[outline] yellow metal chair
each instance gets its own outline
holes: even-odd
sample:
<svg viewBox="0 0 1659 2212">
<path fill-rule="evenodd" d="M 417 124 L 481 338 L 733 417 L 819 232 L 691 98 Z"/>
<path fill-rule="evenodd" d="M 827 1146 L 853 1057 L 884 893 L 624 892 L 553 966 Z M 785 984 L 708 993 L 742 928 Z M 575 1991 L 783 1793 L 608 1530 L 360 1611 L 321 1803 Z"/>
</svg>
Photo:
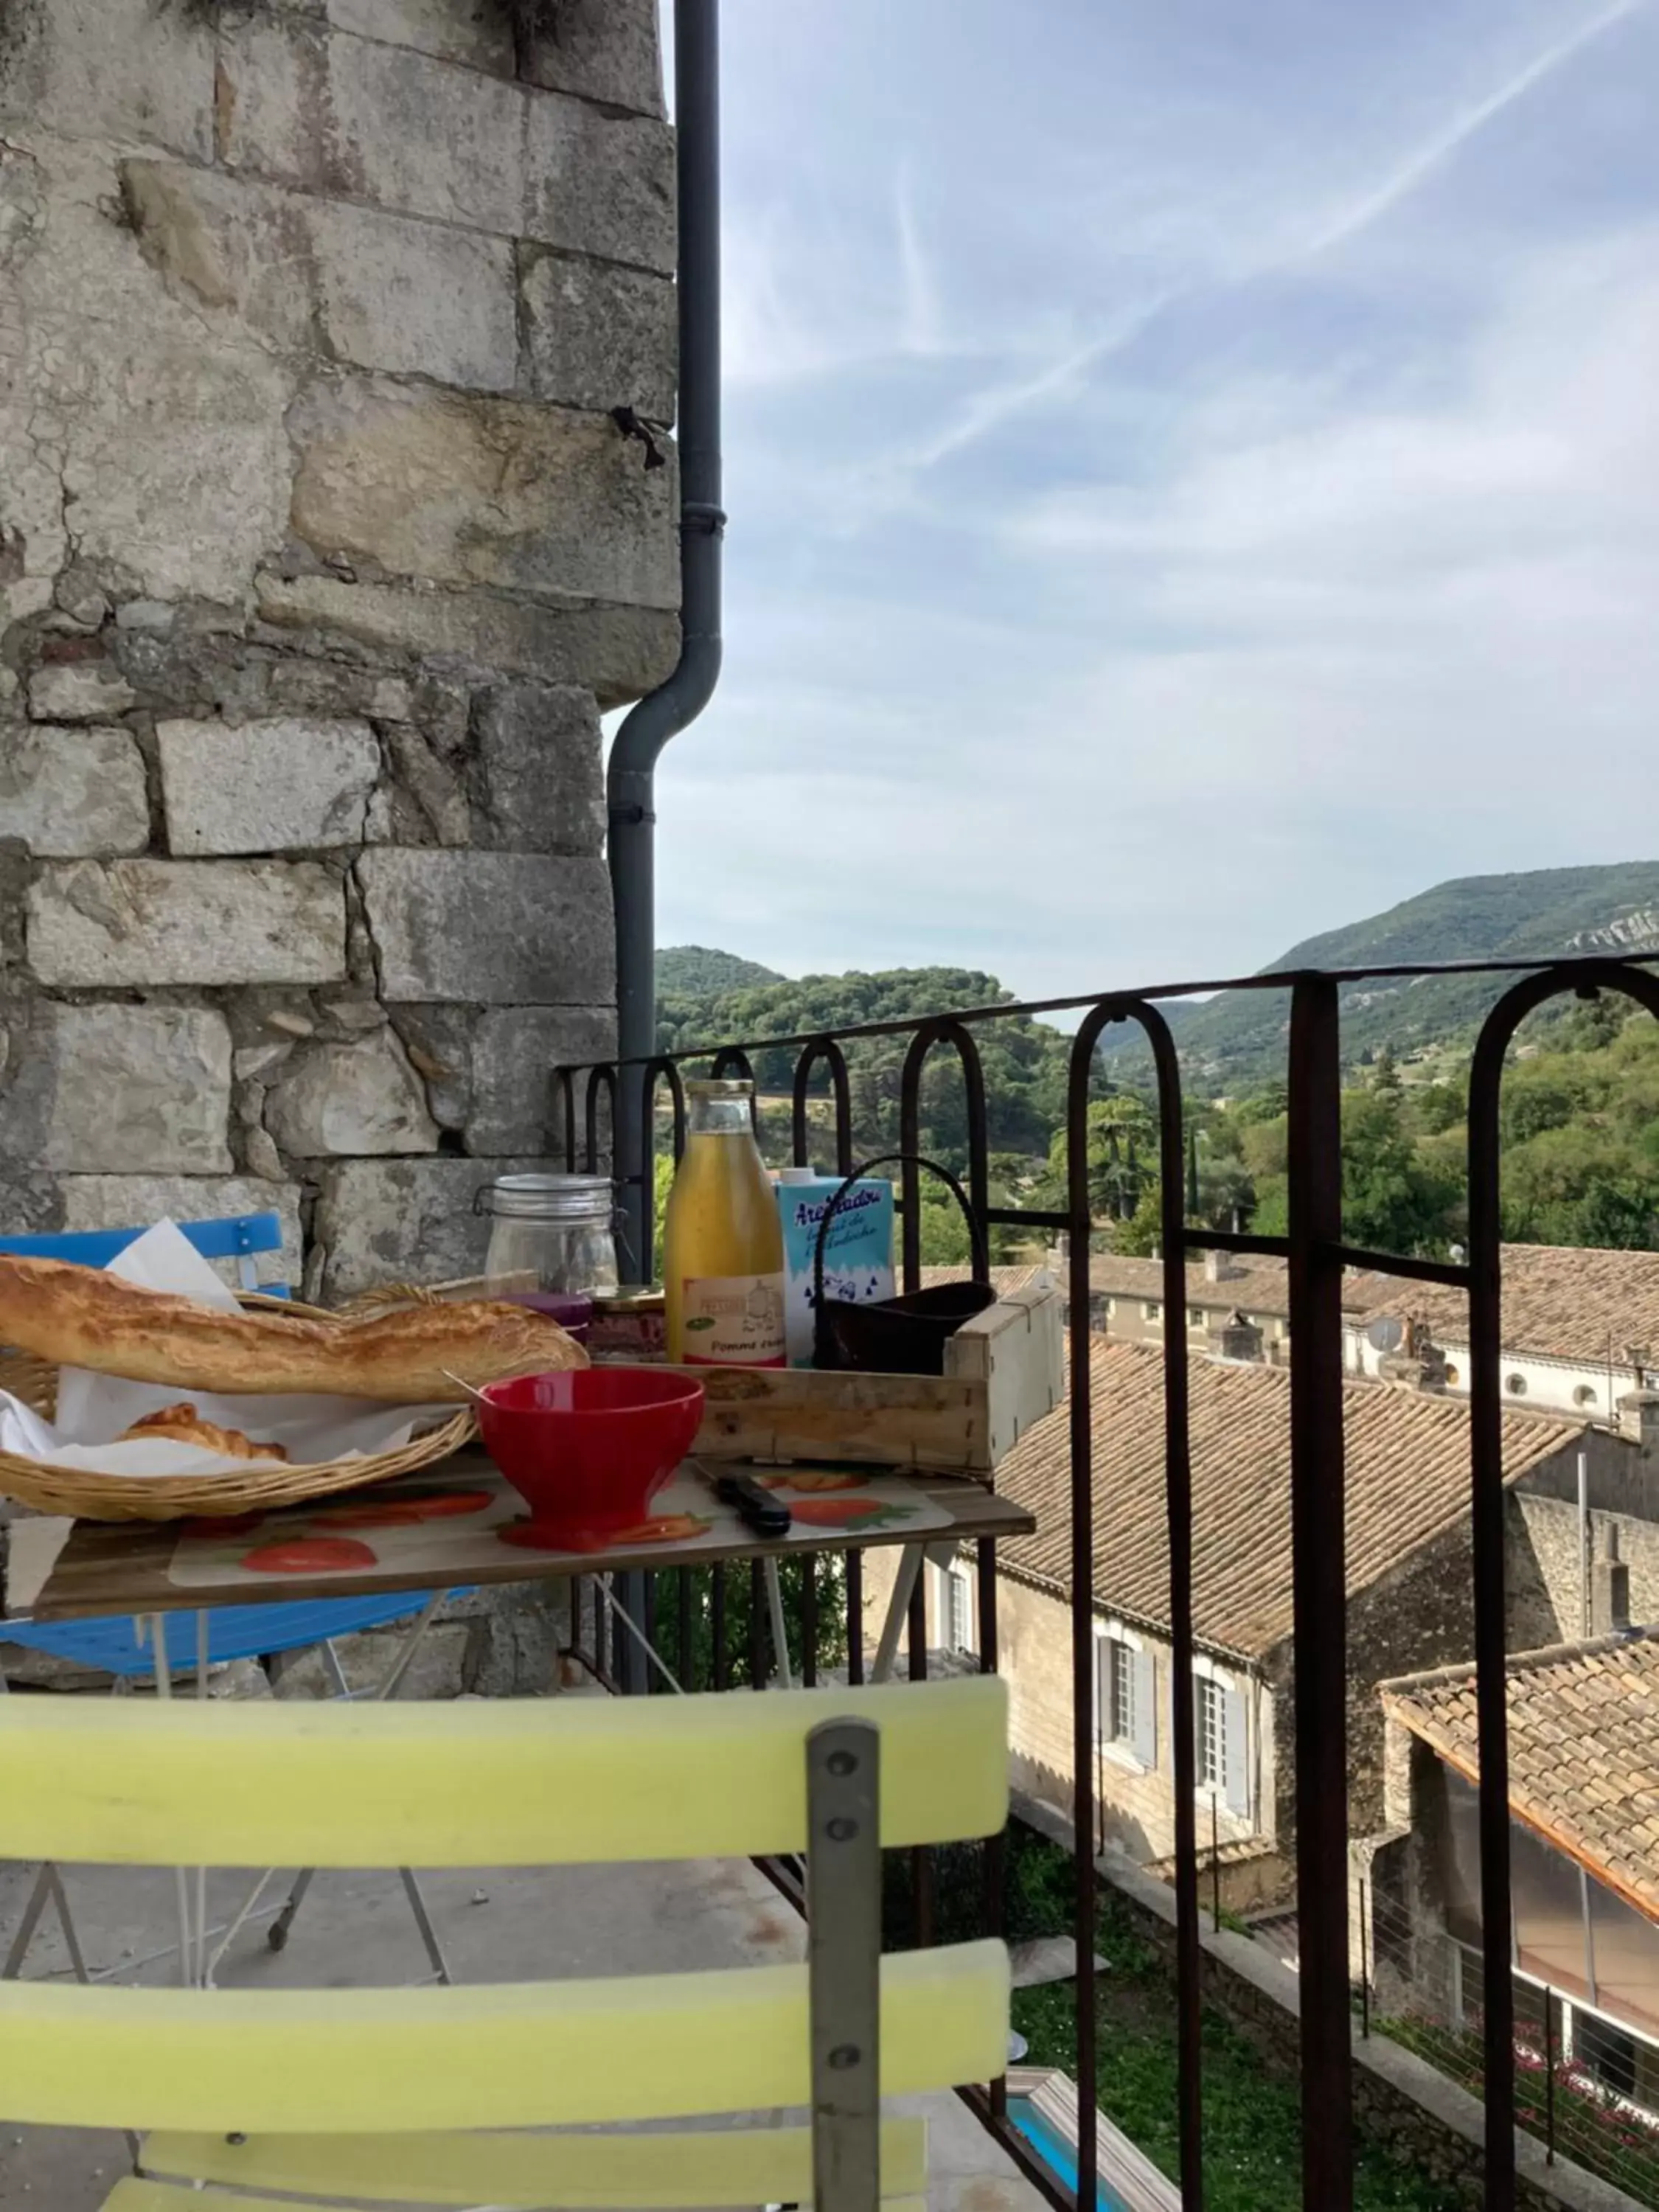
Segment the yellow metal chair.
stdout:
<svg viewBox="0 0 1659 2212">
<path fill-rule="evenodd" d="M 108 2212 L 295 2212 L 294 2198 L 498 2207 L 722 2206 L 794 2202 L 846 2212 L 921 2197 L 927 2184 L 921 2124 L 879 2120 L 879 2096 L 944 2088 L 1000 2075 L 1005 2062 L 1009 1988 L 1005 1948 L 994 1942 L 879 1956 L 879 1849 L 980 1837 L 1000 1831 L 1006 1814 L 1006 1693 L 988 1677 L 918 1686 L 654 1699 L 353 1705 L 104 1703 L 13 1698 L 0 1707 L 0 1858 L 94 1863 L 461 1867 L 653 1861 L 806 1851 L 811 1912 L 805 1965 L 483 1987 L 261 1991 L 0 1984 L 0 2122 L 147 2130 L 137 2176 L 118 2184 Z M 811 2124 L 560 2135 L 490 2132 L 653 2123 L 805 2107 Z M 286 2206 L 214 2187 L 282 2192 Z"/>
</svg>

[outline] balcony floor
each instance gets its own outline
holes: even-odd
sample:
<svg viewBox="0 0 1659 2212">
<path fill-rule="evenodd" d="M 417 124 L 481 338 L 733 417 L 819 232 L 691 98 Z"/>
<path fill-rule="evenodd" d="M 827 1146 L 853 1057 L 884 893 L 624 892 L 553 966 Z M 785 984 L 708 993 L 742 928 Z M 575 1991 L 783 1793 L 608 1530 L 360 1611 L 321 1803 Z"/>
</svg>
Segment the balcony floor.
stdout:
<svg viewBox="0 0 1659 2212">
<path fill-rule="evenodd" d="M 787 1904 L 747 1861 L 685 1865 L 439 1873 L 422 1877 L 434 1923 L 456 1979 L 462 1982 L 703 1968 L 800 1956 L 803 1929 Z M 357 1985 L 416 1980 L 428 1964 L 396 1875 L 337 1874 L 318 1877 L 282 1955 L 267 1949 L 264 1921 L 244 1929 L 217 1974 L 223 1986 Z M 121 2137 L 9 2128 L 0 2136 L 0 2212 L 93 2212 L 127 2166 Z M 177 1939 L 175 1893 L 169 1872 L 70 1869 L 65 1880 L 89 1968 L 117 1967 L 129 1978 L 141 1956 Z M 943 2094 L 894 2107 L 925 2112 L 931 2121 L 931 2204 L 935 2212 L 1037 2212 L 1043 2203 L 955 2097 Z M 33 1883 L 34 1869 L 0 1865 L 0 1956 L 3 1954 Z M 68 1971 L 68 1957 L 50 1910 L 25 1966 L 29 1976 Z M 224 1921 L 242 1903 L 251 1882 L 240 1874 L 216 1873 L 209 1885 L 210 1925 Z M 138 1970 L 143 1979 L 167 1983 L 178 1971 L 171 1957 Z M 272 1903 L 287 1893 L 280 1883 L 266 1893 Z"/>
</svg>

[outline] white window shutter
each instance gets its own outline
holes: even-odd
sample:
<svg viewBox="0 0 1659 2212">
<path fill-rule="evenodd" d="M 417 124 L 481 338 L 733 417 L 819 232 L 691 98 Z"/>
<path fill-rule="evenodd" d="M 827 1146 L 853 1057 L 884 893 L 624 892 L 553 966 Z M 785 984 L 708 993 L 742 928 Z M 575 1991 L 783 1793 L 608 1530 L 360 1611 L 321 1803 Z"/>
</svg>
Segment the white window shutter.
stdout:
<svg viewBox="0 0 1659 2212">
<path fill-rule="evenodd" d="M 1111 1706 L 1111 1639 L 1097 1634 L 1094 1639 L 1095 1668 L 1094 1672 L 1094 1740 L 1098 1746 L 1111 1740 L 1113 1720 Z"/>
<path fill-rule="evenodd" d="M 1250 1813 L 1246 1714 L 1244 1701 L 1240 1693 L 1230 1689 L 1223 1692 L 1224 1776 L 1223 1795 L 1229 1812 L 1247 1819 Z"/>
<path fill-rule="evenodd" d="M 1134 1754 L 1143 1765 L 1152 1770 L 1157 1765 L 1156 1672 L 1152 1650 L 1144 1647 L 1133 1654 L 1134 1709 Z"/>
</svg>

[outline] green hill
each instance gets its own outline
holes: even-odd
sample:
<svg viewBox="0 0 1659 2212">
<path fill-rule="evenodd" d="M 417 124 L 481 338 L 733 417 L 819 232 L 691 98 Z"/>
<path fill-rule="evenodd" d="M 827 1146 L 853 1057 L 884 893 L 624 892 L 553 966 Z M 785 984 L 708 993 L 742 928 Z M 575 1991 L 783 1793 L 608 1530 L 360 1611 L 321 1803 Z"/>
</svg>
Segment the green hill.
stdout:
<svg viewBox="0 0 1659 2212">
<path fill-rule="evenodd" d="M 659 949 L 655 956 L 655 977 L 658 999 L 713 998 L 754 987 L 780 983 L 786 980 L 780 973 L 749 959 L 719 950 L 692 945 Z"/>
<path fill-rule="evenodd" d="M 1345 969 L 1490 958 L 1543 961 L 1560 956 L 1649 951 L 1659 957 L 1659 861 L 1631 863 L 1454 879 L 1375 916 L 1304 941 L 1269 965 L 1264 975 L 1306 968 Z M 1479 975 L 1382 980 L 1348 986 L 1341 994 L 1344 1060 L 1350 1067 L 1367 1063 L 1385 1043 L 1401 1060 L 1437 1045 L 1465 1043 L 1510 979 Z M 1224 994 L 1203 1004 L 1169 1006 L 1188 1082 L 1195 1094 L 1224 1095 L 1283 1078 L 1290 996 L 1277 990 Z M 1135 1080 L 1146 1072 L 1146 1052 L 1133 1034 L 1117 1033 L 1103 1048 L 1115 1077 Z"/>
</svg>

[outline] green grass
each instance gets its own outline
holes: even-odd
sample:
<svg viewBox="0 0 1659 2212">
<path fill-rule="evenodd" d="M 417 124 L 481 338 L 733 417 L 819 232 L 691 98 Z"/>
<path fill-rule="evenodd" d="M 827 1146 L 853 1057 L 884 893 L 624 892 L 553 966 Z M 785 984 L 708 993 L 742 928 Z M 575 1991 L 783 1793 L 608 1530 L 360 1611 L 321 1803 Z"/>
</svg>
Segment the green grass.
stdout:
<svg viewBox="0 0 1659 2212">
<path fill-rule="evenodd" d="M 1101 2109 L 1168 2175 L 1178 2177 L 1176 2014 L 1172 1972 L 1165 1960 L 1139 1935 L 1125 1904 L 1107 1887 L 1102 1895 L 1099 1948 L 1110 1964 L 1098 1978 L 1097 2096 Z M 1267 2071 L 1259 2050 L 1219 2014 L 1206 2008 L 1202 2033 L 1206 2212 L 1302 2212 L 1299 2096 L 1295 2084 Z M 1457 2212 L 1463 2201 L 1455 2191 L 1396 2160 L 1379 2142 L 1360 2142 L 1356 2165 L 1355 2212 Z M 1075 2072 L 1075 1985 L 1068 1982 L 1015 1993 L 1013 2022 L 1030 2045 L 1029 2063 Z"/>
</svg>

